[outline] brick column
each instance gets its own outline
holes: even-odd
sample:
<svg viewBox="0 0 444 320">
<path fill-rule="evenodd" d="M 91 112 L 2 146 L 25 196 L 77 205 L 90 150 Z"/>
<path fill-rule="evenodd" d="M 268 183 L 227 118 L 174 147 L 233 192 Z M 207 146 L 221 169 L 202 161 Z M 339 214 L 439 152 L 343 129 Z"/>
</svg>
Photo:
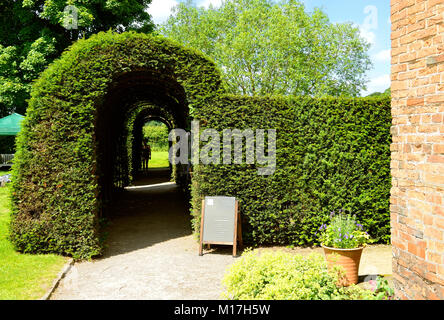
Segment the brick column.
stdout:
<svg viewBox="0 0 444 320">
<path fill-rule="evenodd" d="M 391 201 L 391 217 L 393 256 L 393 273 L 395 289 L 398 297 L 404 299 L 444 299 L 444 107 L 444 0 L 391 0 L 392 42 L 392 60 L 391 81 L 393 126 L 392 130 L 393 142 L 391 146 L 392 155 L 391 168 L 392 178 Z"/>
</svg>

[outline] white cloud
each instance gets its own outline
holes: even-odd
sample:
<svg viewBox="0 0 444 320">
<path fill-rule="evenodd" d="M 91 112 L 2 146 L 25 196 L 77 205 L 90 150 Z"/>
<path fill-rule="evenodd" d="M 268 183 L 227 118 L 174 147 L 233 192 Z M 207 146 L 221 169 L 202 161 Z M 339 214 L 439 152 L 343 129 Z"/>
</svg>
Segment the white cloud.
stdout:
<svg viewBox="0 0 444 320">
<path fill-rule="evenodd" d="M 376 37 L 375 33 L 365 28 L 366 27 L 359 26 L 360 33 L 361 37 L 363 37 L 366 41 L 372 45 L 374 45 L 376 42 Z"/>
<path fill-rule="evenodd" d="M 373 60 L 379 62 L 387 62 L 391 61 L 391 50 L 389 49 L 385 50 L 380 51 L 372 56 Z"/>
<path fill-rule="evenodd" d="M 391 86 L 391 81 L 390 76 L 389 74 L 385 74 L 371 79 L 367 86 L 367 90 L 361 93 L 363 94 L 361 95 L 365 96 L 370 94 L 374 92 L 382 92 L 384 91 Z"/>
<path fill-rule="evenodd" d="M 176 6 L 179 2 L 175 0 L 153 0 L 151 4 L 149 6 L 147 12 L 151 14 L 153 18 L 154 23 L 158 24 L 161 23 L 165 22 L 172 12 L 172 8 Z"/>
</svg>

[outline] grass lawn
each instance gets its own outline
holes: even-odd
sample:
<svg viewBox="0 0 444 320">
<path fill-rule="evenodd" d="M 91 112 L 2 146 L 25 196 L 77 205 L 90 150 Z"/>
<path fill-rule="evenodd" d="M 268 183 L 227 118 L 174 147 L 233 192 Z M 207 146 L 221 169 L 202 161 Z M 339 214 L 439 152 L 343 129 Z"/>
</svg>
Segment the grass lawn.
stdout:
<svg viewBox="0 0 444 320">
<path fill-rule="evenodd" d="M 168 151 L 152 151 L 151 155 L 151 159 L 148 164 L 149 168 L 156 168 L 167 167 L 169 166 L 168 155 Z"/>
<path fill-rule="evenodd" d="M 42 297 L 50 287 L 53 281 L 61 270 L 67 259 L 63 257 L 55 255 L 40 255 L 22 254 L 15 252 L 12 245 L 7 239 L 8 231 L 8 225 L 10 218 L 10 203 L 7 186 L 0 189 L 0 300 L 21 300 L 38 299 Z"/>
</svg>

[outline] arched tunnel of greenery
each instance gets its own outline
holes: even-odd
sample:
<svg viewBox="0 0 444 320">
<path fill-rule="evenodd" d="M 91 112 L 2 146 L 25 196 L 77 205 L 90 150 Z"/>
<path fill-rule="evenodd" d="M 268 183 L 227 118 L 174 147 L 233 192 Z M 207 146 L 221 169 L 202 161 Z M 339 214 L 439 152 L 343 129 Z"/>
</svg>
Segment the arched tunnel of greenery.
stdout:
<svg viewBox="0 0 444 320">
<path fill-rule="evenodd" d="M 138 174 L 138 168 L 141 168 L 141 150 L 142 140 L 145 138 L 150 138 L 145 135 L 144 128 L 147 123 L 154 121 L 163 125 L 168 133 L 173 129 L 178 127 L 175 123 L 174 118 L 166 109 L 150 104 L 144 104 L 137 108 L 136 110 L 129 119 L 127 124 L 128 128 L 128 137 L 127 141 L 128 155 L 129 159 L 128 163 L 131 167 L 129 170 L 129 175 L 130 179 L 136 178 Z M 162 144 L 172 144 L 167 141 L 162 141 Z M 173 180 L 177 180 L 177 176 L 172 176 Z M 175 169 L 174 164 L 169 167 Z"/>
<path fill-rule="evenodd" d="M 104 214 L 104 207 L 113 197 L 114 192 L 130 183 L 139 165 L 142 126 L 149 119 L 160 119 L 171 128 L 188 128 L 190 122 L 189 111 L 191 107 L 196 110 L 205 106 L 222 91 L 220 73 L 214 64 L 200 53 L 186 48 L 162 37 L 136 33 L 117 34 L 112 32 L 98 33 L 86 40 L 79 40 L 44 72 L 34 85 L 27 114 L 18 137 L 16 159 L 13 171 L 14 181 L 12 186 L 13 213 L 11 225 L 11 238 L 18 251 L 38 253 L 50 252 L 70 255 L 79 258 L 90 257 L 101 253 L 99 218 Z M 177 182 L 181 182 L 179 170 L 172 170 Z"/>
<path fill-rule="evenodd" d="M 100 197 L 105 201 L 111 199 L 113 190 L 129 185 L 136 175 L 141 162 L 140 147 L 142 143 L 142 128 L 148 119 L 153 118 L 165 121 L 169 128 L 189 128 L 189 115 L 188 106 L 184 90 L 175 80 L 164 76 L 155 75 L 147 71 L 143 72 L 139 71 L 125 74 L 114 81 L 100 109 L 97 110 L 96 134 L 98 145 L 98 153 L 102 158 L 98 163 L 99 183 L 102 187 Z"/>
</svg>

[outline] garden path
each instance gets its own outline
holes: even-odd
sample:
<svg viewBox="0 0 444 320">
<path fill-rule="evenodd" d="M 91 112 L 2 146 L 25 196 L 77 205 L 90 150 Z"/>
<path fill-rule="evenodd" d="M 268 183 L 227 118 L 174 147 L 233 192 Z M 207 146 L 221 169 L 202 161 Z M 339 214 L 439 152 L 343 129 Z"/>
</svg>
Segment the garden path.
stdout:
<svg viewBox="0 0 444 320">
<path fill-rule="evenodd" d="M 198 257 L 198 244 L 192 234 L 191 223 L 186 199 L 178 186 L 168 181 L 169 177 L 168 171 L 154 170 L 149 173 L 149 177 L 139 180 L 135 187 L 126 191 L 113 208 L 108 229 L 107 247 L 102 258 L 75 264 L 58 286 L 51 299 L 210 299 L 218 299 L 222 290 L 221 281 L 226 267 L 235 261 L 231 254 L 231 247 L 221 248 L 216 252 Z"/>
<path fill-rule="evenodd" d="M 221 282 L 226 268 L 237 260 L 231 256 L 231 247 L 219 247 L 201 257 L 198 256 L 198 244 L 192 233 L 189 213 L 186 199 L 178 186 L 168 181 L 168 171 L 156 170 L 149 172 L 149 177 L 138 181 L 135 187 L 126 190 L 116 202 L 108 229 L 107 247 L 102 258 L 75 264 L 61 281 L 55 292 L 51 295 L 51 299 L 93 300 L 98 299 L 161 299 L 176 300 L 189 299 L 193 300 L 208 299 L 219 299 L 223 289 Z M 361 276 L 373 273 L 386 274 L 391 273 L 391 250 L 389 246 L 373 246 L 364 250 L 360 272 Z M 284 249 L 304 254 L 314 251 L 323 252 L 318 249 Z"/>
</svg>

